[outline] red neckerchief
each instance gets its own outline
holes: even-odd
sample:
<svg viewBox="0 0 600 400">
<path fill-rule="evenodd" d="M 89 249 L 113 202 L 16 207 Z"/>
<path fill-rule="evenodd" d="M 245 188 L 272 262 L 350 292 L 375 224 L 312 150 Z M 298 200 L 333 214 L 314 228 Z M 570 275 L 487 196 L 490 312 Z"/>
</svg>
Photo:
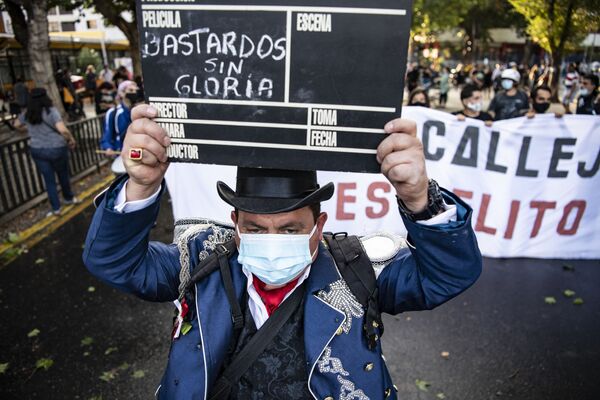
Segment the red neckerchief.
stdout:
<svg viewBox="0 0 600 400">
<path fill-rule="evenodd" d="M 299 276 L 290 282 L 283 286 L 279 288 L 269 290 L 265 290 L 266 283 L 263 282 L 253 274 L 253 283 L 255 288 L 261 299 L 266 307 L 269 317 L 277 309 L 283 300 L 286 295 L 295 287 L 300 277 Z"/>
</svg>

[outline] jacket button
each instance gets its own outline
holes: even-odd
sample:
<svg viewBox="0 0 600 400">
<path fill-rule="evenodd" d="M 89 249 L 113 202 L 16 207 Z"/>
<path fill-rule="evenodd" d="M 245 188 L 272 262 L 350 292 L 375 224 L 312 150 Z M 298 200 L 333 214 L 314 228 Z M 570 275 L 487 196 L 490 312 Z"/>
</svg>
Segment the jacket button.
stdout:
<svg viewBox="0 0 600 400">
<path fill-rule="evenodd" d="M 323 399 L 325 400 L 333 400 L 335 399 L 331 396 L 328 396 Z"/>
<path fill-rule="evenodd" d="M 336 332 L 336 336 L 337 334 L 338 336 L 342 334 L 343 332 L 343 331 L 342 327 L 339 327 Z"/>
<path fill-rule="evenodd" d="M 198 343 L 196 347 L 197 347 L 198 350 L 202 350 L 202 344 L 200 343 Z"/>
<path fill-rule="evenodd" d="M 374 363 L 370 362 L 366 364 L 365 363 L 364 370 L 368 372 L 372 370 L 374 367 Z"/>
<path fill-rule="evenodd" d="M 378 325 L 377 321 L 373 321 L 372 324 L 372 325 L 374 328 L 378 328 L 379 327 L 379 323 Z"/>
<path fill-rule="evenodd" d="M 386 398 L 391 396 L 391 390 L 392 389 L 388 388 L 384 391 L 384 394 Z"/>
</svg>

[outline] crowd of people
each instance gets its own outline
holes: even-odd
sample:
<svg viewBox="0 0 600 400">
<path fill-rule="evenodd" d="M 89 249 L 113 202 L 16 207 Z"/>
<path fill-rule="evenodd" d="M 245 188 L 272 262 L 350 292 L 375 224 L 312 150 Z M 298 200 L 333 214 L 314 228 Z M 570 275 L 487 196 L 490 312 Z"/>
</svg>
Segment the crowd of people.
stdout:
<svg viewBox="0 0 600 400">
<path fill-rule="evenodd" d="M 79 201 L 72 191 L 69 173 L 69 150 L 73 150 L 77 145 L 76 139 L 66 126 L 60 113 L 48 95 L 46 88 L 35 87 L 30 90 L 22 77 L 19 77 L 13 87 L 11 92 L 0 96 L 1 121 L 11 130 L 27 132 L 30 138 L 30 153 L 44 181 L 51 208 L 46 216 L 55 216 L 61 214 L 61 205 L 78 203 Z M 107 64 L 97 75 L 94 66 L 88 65 L 84 79 L 83 90 L 77 90 L 68 69 L 59 69 L 55 75 L 57 86 L 68 120 L 75 120 L 86 116 L 83 109 L 83 102 L 86 97 L 95 105 L 96 115 L 103 115 L 103 135 L 98 145 L 107 156 L 115 158 L 120 151 L 122 140 L 131 121 L 130 109 L 144 100 L 142 77 L 134 78 L 124 65 L 113 71 Z M 59 197 L 56 178 L 61 188 L 63 198 L 62 204 Z M 9 118 L 4 117 L 8 111 Z"/>
<path fill-rule="evenodd" d="M 549 110 L 553 94 L 550 84 L 552 77 L 552 70 L 544 65 L 528 67 L 514 63 L 503 65 L 497 64 L 493 70 L 487 65 L 459 65 L 453 69 L 443 66 L 437 70 L 430 66 L 424 66 L 414 63 L 409 66 L 406 78 L 406 85 L 409 92 L 408 105 L 427 107 L 434 106 L 429 92 L 435 87 L 439 92 L 437 107 L 446 109 L 449 89 L 453 86 L 461 89 L 460 98 L 463 109 L 454 112 L 459 119 L 467 117 L 480 119 L 490 124 L 494 121 L 525 116 L 530 118 Z M 594 63 L 590 65 L 570 63 L 561 79 L 562 95 L 561 100 L 564 110 L 554 112 L 556 117 L 571 113 L 591 115 L 600 115 L 600 98 L 599 89 L 600 63 Z M 483 98 L 492 98 L 487 111 L 483 111 Z"/>
</svg>

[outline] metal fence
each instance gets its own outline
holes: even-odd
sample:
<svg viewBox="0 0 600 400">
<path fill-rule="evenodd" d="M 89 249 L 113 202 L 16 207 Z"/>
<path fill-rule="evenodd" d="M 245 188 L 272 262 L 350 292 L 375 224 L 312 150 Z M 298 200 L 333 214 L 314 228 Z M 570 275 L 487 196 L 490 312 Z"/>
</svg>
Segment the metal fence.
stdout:
<svg viewBox="0 0 600 400">
<path fill-rule="evenodd" d="M 47 197 L 43 180 L 32 159 L 29 150 L 29 138 L 18 138 L 0 144 L 0 222 L 6 221 L 21 212 L 42 201 Z M 97 153 L 102 132 L 102 116 L 95 117 L 67 124 L 69 129 L 75 137 L 77 142 L 77 148 L 70 152 L 70 171 L 73 182 L 98 169 L 107 162 L 104 155 Z"/>
</svg>

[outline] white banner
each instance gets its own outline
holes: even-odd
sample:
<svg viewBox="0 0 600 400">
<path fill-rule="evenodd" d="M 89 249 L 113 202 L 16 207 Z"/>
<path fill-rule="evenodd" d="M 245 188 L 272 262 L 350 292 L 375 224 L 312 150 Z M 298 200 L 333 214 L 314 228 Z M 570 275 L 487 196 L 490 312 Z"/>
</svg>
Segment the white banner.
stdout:
<svg viewBox="0 0 600 400">
<path fill-rule="evenodd" d="M 416 121 L 426 156 L 428 175 L 447 189 L 456 193 L 474 208 L 473 223 L 483 255 L 493 257 L 575 258 L 600 258 L 600 119 L 596 116 L 566 116 L 558 120 L 551 114 L 537 116 L 533 119 L 520 118 L 496 122 L 489 128 L 477 120 L 458 121 L 452 114 L 418 107 L 404 107 L 403 117 Z M 330 215 L 326 227 L 329 231 L 345 231 L 356 234 L 384 230 L 405 233 L 397 208 L 394 191 L 383 175 L 333 172 L 318 172 L 321 184 L 332 181 L 337 185 L 334 197 L 323 204 L 323 210 Z M 216 182 L 221 179 L 235 189 L 235 167 L 191 164 L 172 164 L 167 173 L 167 184 L 171 195 L 175 219 L 201 217 L 230 222 L 231 207 L 217 197 Z"/>
</svg>

